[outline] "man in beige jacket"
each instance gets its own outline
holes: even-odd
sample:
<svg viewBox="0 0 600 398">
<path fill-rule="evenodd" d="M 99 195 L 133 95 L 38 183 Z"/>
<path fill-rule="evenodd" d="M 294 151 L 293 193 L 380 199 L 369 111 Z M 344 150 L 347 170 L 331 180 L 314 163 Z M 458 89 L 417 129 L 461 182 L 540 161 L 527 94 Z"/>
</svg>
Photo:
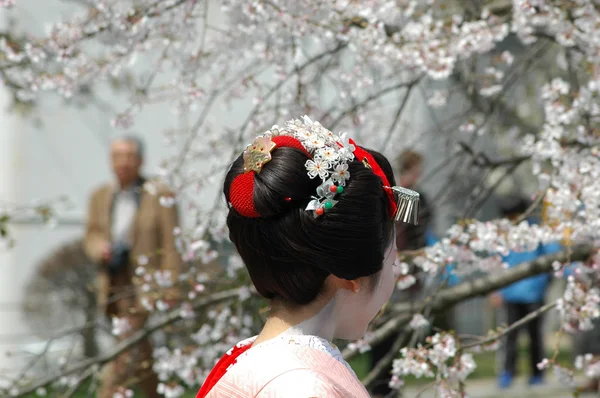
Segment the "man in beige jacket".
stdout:
<svg viewBox="0 0 600 398">
<path fill-rule="evenodd" d="M 111 162 L 116 181 L 102 186 L 91 195 L 85 242 L 85 249 L 88 255 L 100 268 L 97 283 L 98 302 L 110 318 L 117 318 L 122 331 L 117 338 L 124 339 L 144 327 L 149 314 L 146 308 L 159 300 L 171 306 L 175 305 L 178 298 L 177 280 L 181 270 L 182 261 L 174 243 L 174 229 L 178 226 L 177 213 L 170 193 L 155 182 L 147 182 L 140 173 L 143 157 L 142 141 L 134 137 L 123 137 L 111 143 Z M 118 389 L 133 383 L 137 384 L 148 397 L 160 397 L 157 391 L 158 379 L 152 369 L 152 346 L 147 338 L 108 365 L 98 396 L 102 398 L 111 398 Z"/>
</svg>

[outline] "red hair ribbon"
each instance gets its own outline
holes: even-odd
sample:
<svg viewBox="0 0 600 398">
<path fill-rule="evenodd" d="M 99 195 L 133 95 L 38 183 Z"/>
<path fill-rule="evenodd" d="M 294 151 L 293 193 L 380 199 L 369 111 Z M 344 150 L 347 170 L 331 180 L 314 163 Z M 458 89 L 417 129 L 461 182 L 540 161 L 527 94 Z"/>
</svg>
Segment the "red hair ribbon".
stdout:
<svg viewBox="0 0 600 398">
<path fill-rule="evenodd" d="M 380 177 L 383 183 L 384 189 L 388 197 L 389 201 L 390 214 L 394 217 L 397 210 L 397 206 L 396 199 L 388 179 L 380 166 L 372 155 L 368 152 L 360 147 L 350 138 L 349 143 L 355 146 L 354 154 L 357 159 L 362 162 L 367 164 L 372 169 L 373 173 Z"/>
<path fill-rule="evenodd" d="M 229 193 L 229 200 L 233 208 L 242 216 L 250 218 L 259 218 L 260 216 L 254 205 L 253 195 L 254 191 L 255 171 L 251 170 L 237 176 L 232 182 Z M 275 136 L 270 139 L 276 145 L 273 149 L 285 147 L 295 148 L 303 152 L 309 159 L 311 156 L 299 140 L 290 136 Z"/>
</svg>

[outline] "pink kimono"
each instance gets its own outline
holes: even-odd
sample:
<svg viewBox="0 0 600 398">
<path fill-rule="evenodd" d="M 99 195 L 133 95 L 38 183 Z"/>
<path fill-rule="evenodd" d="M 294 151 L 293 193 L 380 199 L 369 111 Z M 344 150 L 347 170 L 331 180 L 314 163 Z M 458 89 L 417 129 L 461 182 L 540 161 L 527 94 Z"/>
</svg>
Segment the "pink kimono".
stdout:
<svg viewBox="0 0 600 398">
<path fill-rule="evenodd" d="M 315 336 L 296 336 L 284 335 L 259 344 L 255 346 L 251 346 L 256 337 L 241 341 L 220 360 L 221 370 L 218 364 L 213 371 L 220 372 L 221 376 L 211 374 L 205 383 L 213 384 L 212 388 L 204 385 L 196 398 L 245 398 L 252 397 L 269 398 L 273 397 L 308 398 L 317 397 L 322 398 L 369 398 L 368 393 L 348 364 L 343 359 L 340 351 L 325 340 Z"/>
</svg>

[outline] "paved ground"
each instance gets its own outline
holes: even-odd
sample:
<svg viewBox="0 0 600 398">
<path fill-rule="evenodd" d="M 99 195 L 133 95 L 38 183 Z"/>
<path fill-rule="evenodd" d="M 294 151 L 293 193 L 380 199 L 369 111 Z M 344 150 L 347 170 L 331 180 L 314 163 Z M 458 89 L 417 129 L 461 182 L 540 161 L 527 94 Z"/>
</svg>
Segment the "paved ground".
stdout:
<svg viewBox="0 0 600 398">
<path fill-rule="evenodd" d="M 544 385 L 533 387 L 529 387 L 525 379 L 517 379 L 511 388 L 504 390 L 498 390 L 495 379 L 485 380 L 476 380 L 469 382 L 466 392 L 470 398 L 500 398 L 533 397 L 556 398 L 566 398 L 573 397 L 573 392 L 560 385 L 556 379 L 550 377 Z M 430 390 L 423 392 L 423 388 L 413 387 L 405 388 L 404 398 L 413 398 L 418 396 L 421 398 L 432 398 L 436 397 L 435 392 Z M 600 396 L 595 394 L 581 394 L 579 398 L 596 397 Z"/>
</svg>

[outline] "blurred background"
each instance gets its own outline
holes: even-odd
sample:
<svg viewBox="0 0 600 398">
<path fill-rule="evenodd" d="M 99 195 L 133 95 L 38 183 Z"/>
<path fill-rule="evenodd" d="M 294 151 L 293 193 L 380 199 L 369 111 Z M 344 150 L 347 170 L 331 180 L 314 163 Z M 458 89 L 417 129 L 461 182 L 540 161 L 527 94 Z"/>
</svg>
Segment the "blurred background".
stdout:
<svg viewBox="0 0 600 398">
<path fill-rule="evenodd" d="M 16 101 L 9 87 L 0 86 L 0 199 L 10 206 L 33 206 L 55 200 L 58 211 L 44 214 L 45 206 L 22 212 L 11 220 L 9 227 L 13 244 L 0 251 L 0 374 L 11 378 L 28 362 L 44 353 L 45 360 L 35 364 L 42 373 L 53 367 L 60 367 L 64 357 L 92 357 L 113 344 L 110 322 L 100 319 L 104 326 L 96 329 L 85 329 L 75 335 L 62 333 L 97 318 L 95 298 L 90 289 L 95 277 L 94 268 L 81 247 L 90 192 L 99 185 L 113 178 L 108 164 L 111 141 L 125 132 L 111 125 L 114 116 L 130 105 L 130 82 L 126 76 L 94 84 L 88 95 L 80 94 L 68 100 L 49 95 L 40 97 L 34 104 Z M 555 73 L 553 60 L 560 55 L 560 49 L 551 49 L 534 57 L 514 36 L 509 35 L 489 58 L 508 50 L 518 59 L 532 64 L 528 73 L 506 89 L 505 103 L 490 112 L 476 110 L 482 103 L 458 77 L 447 83 L 424 78 L 410 94 L 393 92 L 378 99 L 390 111 L 379 121 L 383 132 L 393 123 L 397 132 L 382 148 L 381 132 L 373 132 L 346 120 L 339 125 L 362 139 L 367 145 L 381 150 L 391 159 L 396 159 L 403 150 L 411 149 L 423 155 L 423 170 L 420 186 L 435 210 L 430 232 L 441 237 L 449 227 L 463 217 L 489 220 L 500 217 L 499 199 L 508 194 L 529 198 L 539 188 L 527 160 L 510 167 L 476 168 L 470 163 L 469 151 L 486 154 L 489 159 L 506 159 L 515 155 L 515 140 L 530 129 L 537 129 L 541 125 L 542 113 L 537 93 L 545 75 Z M 189 115 L 177 116 L 160 103 L 147 105 L 136 117 L 135 126 L 124 131 L 141 136 L 147 146 L 143 169 L 146 175 L 155 176 L 164 173 L 165 160 L 179 155 L 187 142 L 168 131 L 188 128 L 194 121 Z M 66 17 L 77 4 L 70 2 L 23 0 L 10 13 L 0 8 L 0 31 L 20 31 L 35 35 L 42 34 L 48 23 Z M 453 326 L 459 334 L 482 335 L 504 320 L 483 296 L 461 303 L 453 309 Z M 244 123 L 254 106 L 252 92 L 230 102 L 217 99 L 207 118 L 213 131 L 235 131 Z M 221 175 L 215 172 L 215 178 L 196 192 L 195 202 L 210 208 L 219 192 Z M 498 371 L 497 355 L 493 354 L 481 363 L 476 378 L 494 379 Z M 217 3 L 209 7 L 211 24 L 218 26 L 228 24 Z M 544 320 L 544 333 L 551 337 L 560 324 L 551 312 Z M 564 288 L 562 281 L 556 279 L 548 291 L 549 300 L 560 296 Z M 444 106 L 432 106 L 432 98 L 439 92 L 448 92 Z M 195 221 L 182 207 L 180 214 L 183 226 L 193 226 Z M 493 114 L 494 123 L 484 124 L 471 113 Z M 138 62 L 129 76 L 146 74 L 146 63 Z M 561 356 L 570 357 L 570 341 L 562 339 Z M 226 246 L 217 261 L 224 264 L 232 250 Z M 405 101 L 406 107 L 396 122 L 393 110 Z M 213 166 L 197 159 L 187 167 L 206 168 Z M 546 343 L 550 349 L 558 343 L 550 337 Z M 478 125 L 482 132 L 475 134 L 469 125 Z M 261 78 L 268 80 L 274 75 L 266 72 Z M 324 88 L 323 97 L 334 96 Z M 164 71 L 162 79 L 169 80 L 169 73 Z M 489 61 L 481 57 L 482 66 Z M 527 339 L 521 343 L 526 351 Z"/>
</svg>

